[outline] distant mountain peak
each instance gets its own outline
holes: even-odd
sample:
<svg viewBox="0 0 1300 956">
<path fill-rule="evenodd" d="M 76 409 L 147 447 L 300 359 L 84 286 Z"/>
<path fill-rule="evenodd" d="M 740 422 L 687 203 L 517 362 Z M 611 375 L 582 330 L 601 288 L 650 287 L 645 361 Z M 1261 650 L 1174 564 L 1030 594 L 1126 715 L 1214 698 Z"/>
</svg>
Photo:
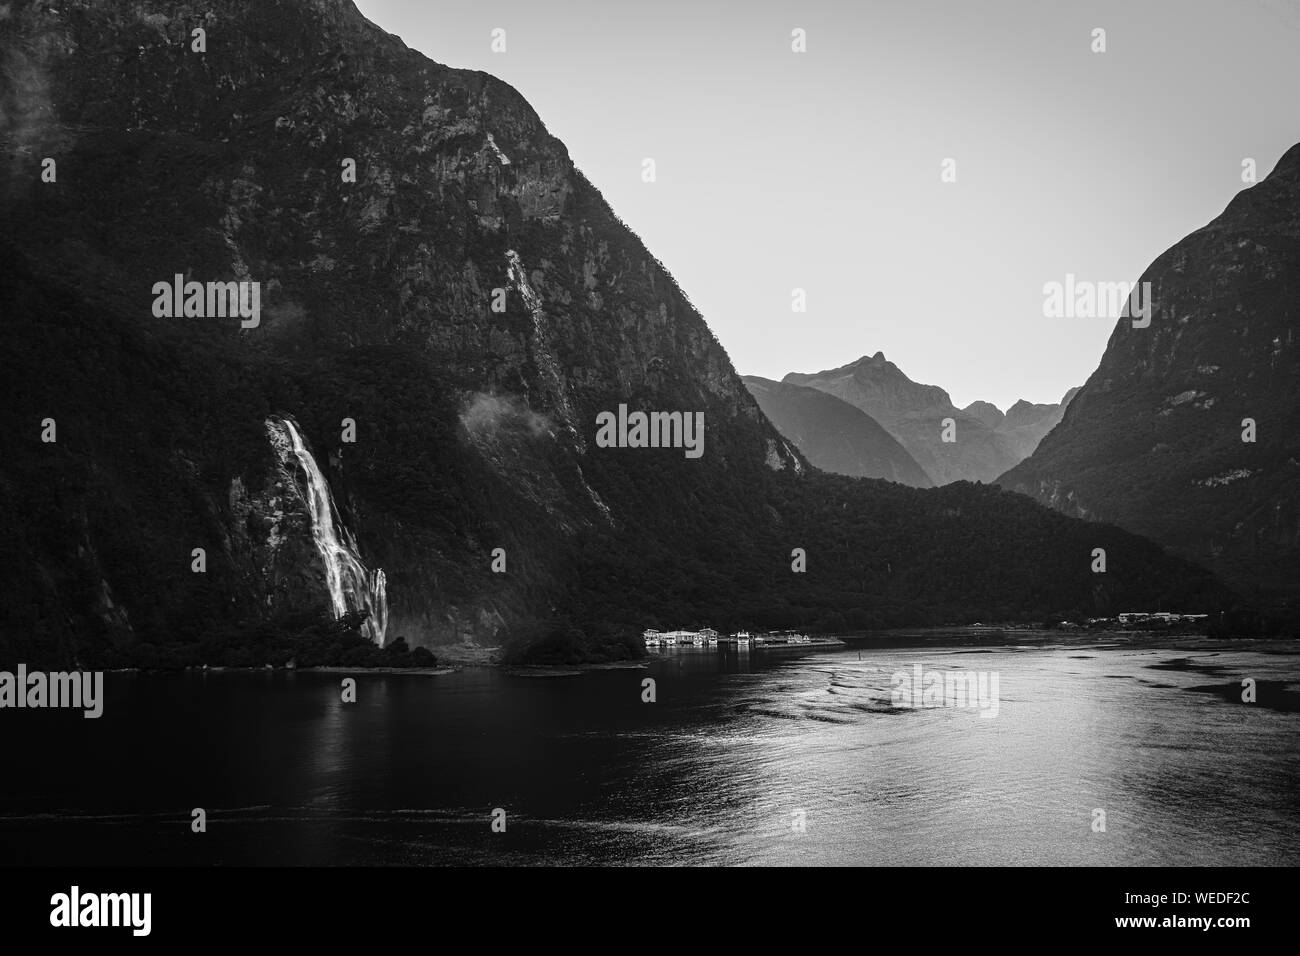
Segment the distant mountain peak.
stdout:
<svg viewBox="0 0 1300 956">
<path fill-rule="evenodd" d="M 850 370 L 855 370 L 859 368 L 866 368 L 871 369 L 891 367 L 896 367 L 886 357 L 884 352 L 879 350 L 872 355 L 864 355 L 856 361 L 842 368 Z"/>
<path fill-rule="evenodd" d="M 961 409 L 963 412 L 980 421 L 990 428 L 996 429 L 1005 417 L 1002 411 L 990 402 L 978 400 Z"/>
<path fill-rule="evenodd" d="M 809 386 L 834 396 L 861 410 L 885 428 L 938 485 L 957 480 L 993 481 L 999 467 L 1022 460 L 1036 448 L 1039 440 L 1060 421 L 1065 405 L 1037 404 L 1021 400 L 1005 413 L 989 402 L 975 401 L 962 410 L 954 406 L 948 393 L 939 386 L 916 383 L 879 350 L 846 365 L 815 373 L 788 373 L 783 380 L 784 384 Z M 956 421 L 960 438 L 955 442 L 943 441 L 942 422 L 949 417 Z"/>
<path fill-rule="evenodd" d="M 833 395 L 816 388 L 774 381 L 756 376 L 743 376 L 742 380 L 764 413 L 783 435 L 796 445 L 811 464 L 824 470 L 845 475 L 884 479 L 915 487 L 930 487 L 933 483 L 926 472 L 888 431 L 865 412 Z"/>
</svg>

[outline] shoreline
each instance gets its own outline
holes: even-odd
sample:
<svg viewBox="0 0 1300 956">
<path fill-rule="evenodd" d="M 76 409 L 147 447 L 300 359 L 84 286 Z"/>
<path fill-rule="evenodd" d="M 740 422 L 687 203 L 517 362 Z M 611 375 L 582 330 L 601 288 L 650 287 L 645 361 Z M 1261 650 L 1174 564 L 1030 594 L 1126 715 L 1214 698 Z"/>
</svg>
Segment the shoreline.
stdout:
<svg viewBox="0 0 1300 956">
<path fill-rule="evenodd" d="M 1194 641 L 1212 649 L 1229 649 L 1260 643 L 1278 646 L 1275 653 L 1300 652 L 1300 642 L 1284 637 L 1215 638 L 1203 631 L 1176 629 L 1118 628 L 1085 628 L 1045 629 L 1022 625 L 962 625 L 954 626 L 924 626 L 884 629 L 867 634 L 839 635 L 796 644 L 744 644 L 745 650 L 761 654 L 809 651 L 885 649 L 919 643 L 945 646 L 939 639 L 949 638 L 953 646 L 1012 644 L 1016 638 L 1031 638 L 1034 643 L 1103 647 L 1159 646 Z M 645 670 L 664 659 L 665 652 L 684 650 L 705 652 L 738 647 L 733 641 L 710 645 L 676 645 L 648 648 L 644 657 L 630 660 L 556 664 L 516 663 L 504 660 L 501 647 L 468 647 L 468 654 L 443 653 L 434 667 L 350 667 L 343 665 L 324 665 L 311 667 L 192 665 L 182 668 L 105 668 L 103 672 L 117 674 L 194 673 L 294 673 L 411 675 L 425 677 L 444 676 L 469 669 L 483 668 L 500 671 L 514 677 L 562 677 L 608 670 Z M 998 642 L 981 638 L 1006 638 Z"/>
</svg>

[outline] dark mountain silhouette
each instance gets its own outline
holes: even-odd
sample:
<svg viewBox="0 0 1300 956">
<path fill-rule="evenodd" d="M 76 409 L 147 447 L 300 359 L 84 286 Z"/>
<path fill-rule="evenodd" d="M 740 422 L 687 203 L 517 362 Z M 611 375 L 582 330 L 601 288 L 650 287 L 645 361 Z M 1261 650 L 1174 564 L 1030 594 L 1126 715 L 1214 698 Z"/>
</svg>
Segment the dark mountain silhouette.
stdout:
<svg viewBox="0 0 1300 956">
<path fill-rule="evenodd" d="M 933 483 L 897 440 L 867 414 L 833 396 L 815 389 L 773 381 L 755 376 L 744 376 L 743 381 L 767 417 L 786 438 L 790 440 L 811 464 L 826 471 L 851 476 L 886 479 L 915 487 L 931 487 Z"/>
<path fill-rule="evenodd" d="M 1300 590 L 1300 357 L 1295 332 L 1300 319 L 1300 145 L 1289 150 L 1267 178 L 1236 195 L 1219 217 L 1173 246 L 1153 262 L 1139 280 L 1151 283 L 1154 308 L 1148 328 L 1135 328 L 1127 317 L 1117 322 L 1099 366 L 1070 405 L 1062 421 L 1031 457 L 998 479 L 1004 487 L 1024 492 L 1066 513 L 1114 522 L 1163 542 L 1181 554 L 1205 562 L 1243 589 L 1261 597 L 1294 597 Z M 1255 421 L 1256 441 L 1243 442 L 1246 418 Z"/>
<path fill-rule="evenodd" d="M 505 640 L 538 660 L 636 654 L 643 626 L 857 627 L 1213 605 L 1226 594 L 1206 573 L 1117 528 L 1073 521 L 1014 494 L 962 484 L 929 491 L 814 472 L 763 415 L 705 322 L 657 260 L 619 220 L 518 92 L 490 75 L 438 66 L 365 20 L 348 0 L 182 3 L 10 2 L 0 32 L 0 311 L 5 321 L 0 412 L 0 659 L 100 664 L 280 661 L 288 615 L 327 610 L 323 565 L 310 540 L 310 509 L 268 440 L 267 418 L 292 415 L 327 480 L 364 562 L 387 573 L 391 636 L 413 644 Z M 600 447 L 596 416 L 620 408 L 705 415 L 703 455 L 691 459 L 678 447 Z M 259 281 L 261 320 L 156 316 L 154 283 Z M 1092 548 L 1109 549 L 1109 573 L 1090 573 Z M 42 181 L 43 158 L 57 160 L 57 180 Z M 794 549 L 807 553 L 807 572 L 791 571 Z M 194 52 L 193 30 L 206 30 L 206 52 Z M 57 423 L 57 442 L 42 441 L 45 420 Z M 193 571 L 195 548 L 206 550 L 206 571 Z"/>
</svg>

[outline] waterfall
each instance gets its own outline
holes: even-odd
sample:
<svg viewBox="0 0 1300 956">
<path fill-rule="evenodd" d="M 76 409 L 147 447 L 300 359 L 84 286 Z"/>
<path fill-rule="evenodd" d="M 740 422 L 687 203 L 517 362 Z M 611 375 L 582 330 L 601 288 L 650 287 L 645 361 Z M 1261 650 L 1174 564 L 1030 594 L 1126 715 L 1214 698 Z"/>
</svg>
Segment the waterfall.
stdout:
<svg viewBox="0 0 1300 956">
<path fill-rule="evenodd" d="M 312 537 L 325 565 L 327 584 L 335 617 L 341 617 L 349 611 L 362 611 L 366 616 L 361 630 L 372 641 L 383 647 L 388 616 L 385 573 L 380 569 L 370 572 L 361 560 L 354 538 L 339 518 L 329 486 L 292 419 L 268 419 L 266 424 L 287 471 L 294 473 L 287 456 L 290 452 L 306 478 L 306 487 L 299 489 L 310 510 Z"/>
</svg>

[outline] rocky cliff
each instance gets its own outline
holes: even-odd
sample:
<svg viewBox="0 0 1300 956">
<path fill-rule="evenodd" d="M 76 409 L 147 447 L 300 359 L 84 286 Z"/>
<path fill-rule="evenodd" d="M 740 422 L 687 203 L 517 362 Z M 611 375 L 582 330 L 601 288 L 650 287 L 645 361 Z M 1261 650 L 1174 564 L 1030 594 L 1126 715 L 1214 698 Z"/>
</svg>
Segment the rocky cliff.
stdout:
<svg viewBox="0 0 1300 956">
<path fill-rule="evenodd" d="M 365 20 L 347 0 L 59 2 L 12 0 L 0 7 L 1 295 L 7 338 L 0 373 L 13 392 L 0 410 L 0 562 L 8 597 L 2 625 L 9 655 L 124 661 L 139 644 L 198 643 L 244 622 L 271 621 L 288 606 L 326 606 L 322 572 L 307 543 L 301 502 L 284 482 L 265 428 L 269 416 L 293 416 L 310 445 L 367 566 L 387 573 L 391 634 L 419 643 L 550 639 L 556 654 L 625 654 L 645 624 L 867 624 L 1017 614 L 1217 594 L 1204 575 L 1124 532 L 1064 520 L 1014 495 L 959 488 L 929 499 L 920 491 L 814 474 L 759 409 L 700 315 L 646 247 L 621 223 L 516 90 L 485 74 L 440 67 Z M 704 415 L 705 453 L 693 460 L 674 447 L 601 447 L 596 418 L 620 408 Z M 161 315 L 153 288 L 178 276 L 185 282 L 258 282 L 261 312 L 256 324 L 211 313 Z M 1126 555 L 1103 582 L 1088 573 L 1087 551 L 1099 541 Z M 794 548 L 808 551 L 808 573 L 791 572 Z M 206 571 L 192 570 L 192 549 L 206 549 Z"/>
<path fill-rule="evenodd" d="M 1266 596 L 1295 596 L 1300 585 L 1300 349 L 1294 334 L 1300 321 L 1300 148 L 1289 149 L 1268 177 L 1237 195 L 1217 219 L 1174 245 L 1147 268 L 1139 281 L 1151 283 L 1154 307 L 1149 327 L 1135 328 L 1127 317 L 1118 321 L 1099 365 L 1067 409 L 1063 419 L 1032 456 L 999 479 L 1002 486 L 1023 492 L 1068 514 L 1111 521 L 1164 542 L 1178 552 L 1216 568 L 1244 590 Z"/>
</svg>

